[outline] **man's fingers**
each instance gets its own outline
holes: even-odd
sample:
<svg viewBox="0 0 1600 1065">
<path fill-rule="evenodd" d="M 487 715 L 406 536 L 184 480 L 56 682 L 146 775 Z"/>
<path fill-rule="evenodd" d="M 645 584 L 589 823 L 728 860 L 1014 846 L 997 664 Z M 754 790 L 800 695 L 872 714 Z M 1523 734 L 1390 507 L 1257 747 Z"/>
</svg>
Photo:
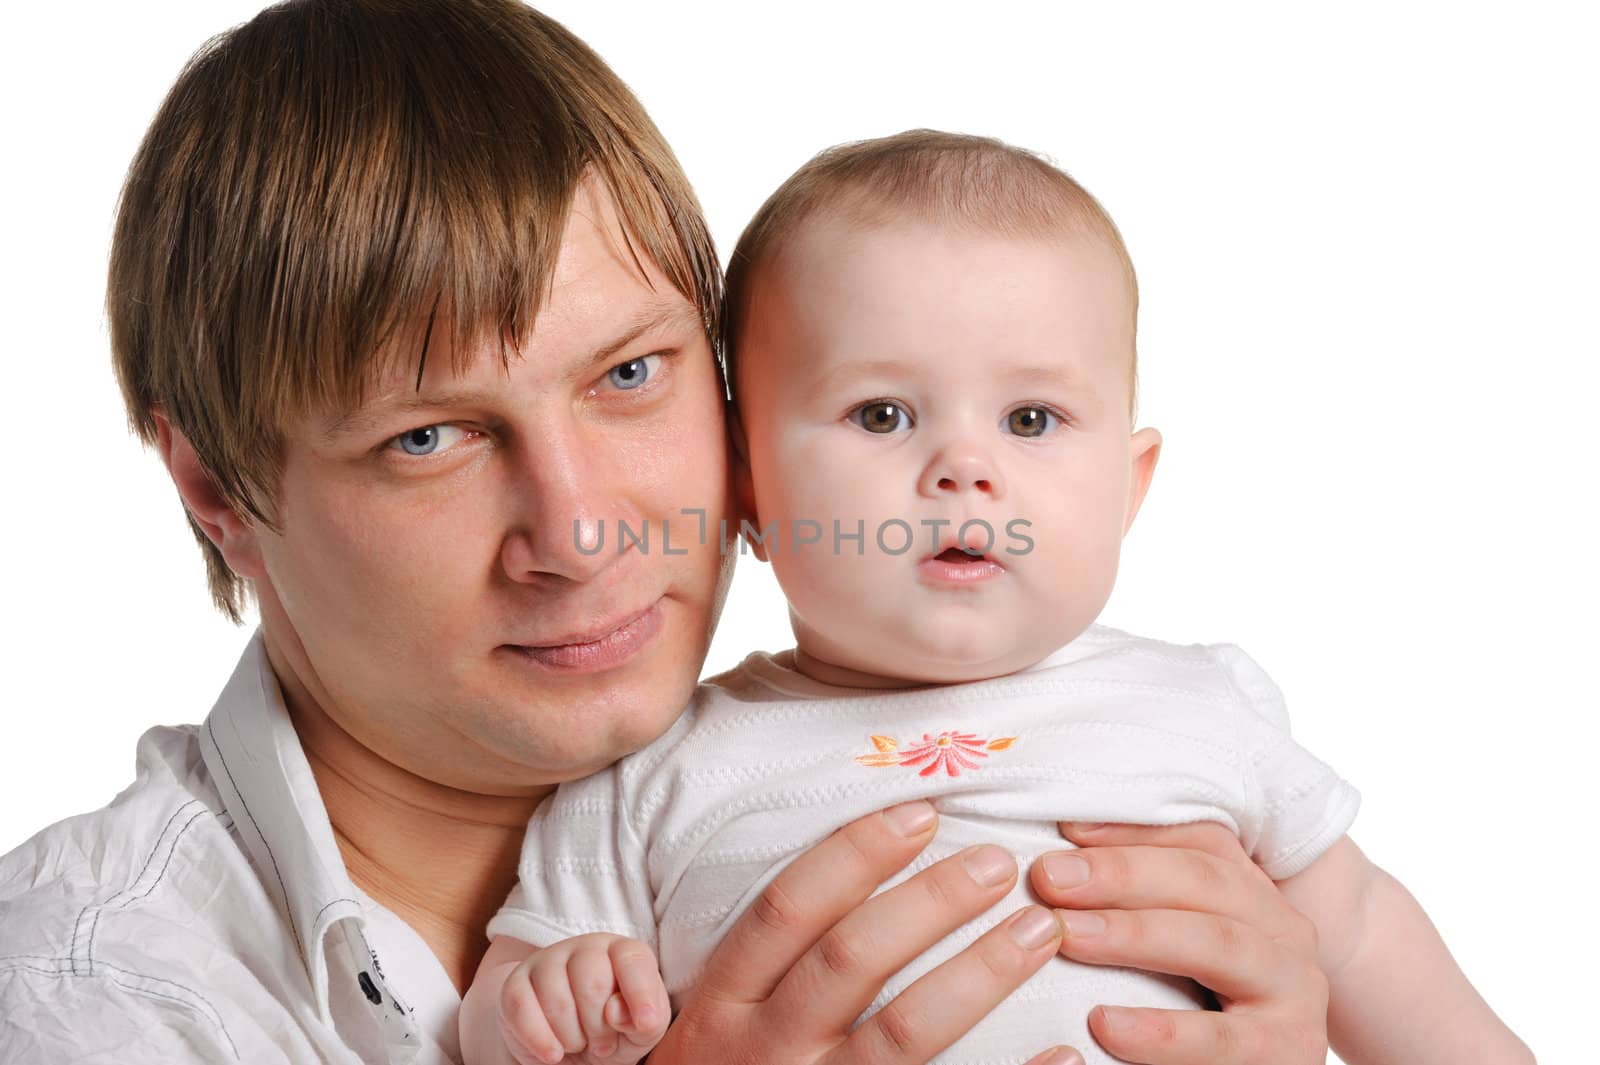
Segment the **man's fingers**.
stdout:
<svg viewBox="0 0 1600 1065">
<path fill-rule="evenodd" d="M 798 960 L 774 992 L 763 1012 L 767 1021 L 786 1031 L 791 1018 L 804 1018 L 823 1030 L 844 1031 L 871 1003 L 887 980 L 943 936 L 999 902 L 1015 883 L 1018 865 L 1010 852 L 996 845 L 976 846 L 942 860 L 857 907 L 829 930 Z"/>
<path fill-rule="evenodd" d="M 1053 852 L 1043 855 L 1030 870 L 1030 882 L 1044 903 L 1058 907 L 1136 909 L 1169 908 L 1221 914 L 1262 929 L 1275 936 L 1295 933 L 1298 917 L 1263 872 L 1243 858 L 1235 841 L 1234 848 L 1241 860 L 1225 860 L 1202 850 L 1152 845 L 1122 845 Z"/>
<path fill-rule="evenodd" d="M 1145 1065 L 1321 1065 L 1327 1053 L 1321 1033 L 1309 1026 L 1305 1032 L 1282 1032 L 1284 1021 L 1263 1015 L 1100 1006 L 1090 1012 L 1089 1027 L 1096 1040 L 1118 1059 Z M 1286 1044 L 1297 1048 L 1294 1056 L 1286 1060 L 1281 1053 Z"/>
<path fill-rule="evenodd" d="M 1198 850 L 1224 860 L 1248 859 L 1234 833 L 1217 822 L 1197 822 L 1166 826 L 1153 826 L 1107 823 L 1060 822 L 1058 827 L 1063 836 L 1082 847 L 1119 846 L 1154 846 Z"/>
<path fill-rule="evenodd" d="M 720 1001 L 752 1004 L 766 1000 L 793 965 L 832 927 L 894 873 L 905 865 L 932 839 L 938 819 L 930 803 L 917 800 L 851 822 L 794 860 L 774 879 L 739 919 L 713 953 L 696 993 Z"/>
<path fill-rule="evenodd" d="M 857 1027 L 841 1049 L 839 1060 L 854 1065 L 920 1065 L 953 1043 L 1052 957 L 1061 931 L 1050 910 L 1030 905 L 984 934 L 969 947 L 915 981 L 904 992 Z"/>
<path fill-rule="evenodd" d="M 1219 915 L 1177 910 L 1149 909 L 1141 910 L 1057 911 L 1067 929 L 1060 953 L 1075 960 L 1089 964 L 1122 966 L 1188 977 L 1228 999 L 1241 1004 L 1281 998 L 1287 993 L 1316 991 L 1319 984 L 1325 1001 L 1327 982 L 1313 960 L 1288 951 L 1263 932 L 1247 924 Z"/>
</svg>

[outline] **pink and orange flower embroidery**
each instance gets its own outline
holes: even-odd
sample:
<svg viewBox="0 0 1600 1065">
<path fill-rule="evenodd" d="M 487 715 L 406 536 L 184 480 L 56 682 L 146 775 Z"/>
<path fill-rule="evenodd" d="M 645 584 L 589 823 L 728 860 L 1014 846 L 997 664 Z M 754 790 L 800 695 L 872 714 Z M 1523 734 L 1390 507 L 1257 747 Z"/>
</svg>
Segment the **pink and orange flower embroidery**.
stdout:
<svg viewBox="0 0 1600 1065">
<path fill-rule="evenodd" d="M 856 756 L 855 761 L 867 767 L 889 767 L 893 766 L 920 767 L 918 775 L 925 777 L 935 774 L 942 768 L 949 777 L 958 777 L 962 769 L 975 770 L 981 768 L 980 759 L 987 759 L 989 752 L 1002 751 L 1012 746 L 1018 738 L 1013 736 L 986 740 L 973 733 L 948 730 L 934 734 L 924 733 L 920 741 L 901 749 L 897 739 L 877 734 L 870 737 L 876 753 Z"/>
</svg>

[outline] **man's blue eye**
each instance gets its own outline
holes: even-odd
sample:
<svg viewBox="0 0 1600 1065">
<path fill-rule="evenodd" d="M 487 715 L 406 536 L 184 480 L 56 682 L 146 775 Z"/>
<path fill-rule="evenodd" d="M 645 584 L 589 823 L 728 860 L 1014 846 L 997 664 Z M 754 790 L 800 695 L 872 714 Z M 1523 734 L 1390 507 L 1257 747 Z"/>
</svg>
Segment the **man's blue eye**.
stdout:
<svg viewBox="0 0 1600 1065">
<path fill-rule="evenodd" d="M 611 383 L 621 390 L 632 390 L 645 383 L 653 373 L 662 356 L 649 355 L 629 360 L 612 368 L 607 375 Z"/>
<path fill-rule="evenodd" d="M 466 431 L 458 427 L 450 425 L 429 425 L 413 428 L 393 438 L 389 443 L 410 456 L 425 457 L 439 452 L 466 437 Z"/>
<path fill-rule="evenodd" d="M 425 426 L 408 431 L 397 438 L 403 451 L 413 455 L 428 455 L 438 448 L 440 437 L 438 426 Z"/>
<path fill-rule="evenodd" d="M 862 405 L 853 412 L 853 420 L 864 429 L 875 434 L 888 434 L 911 428 L 912 424 L 908 413 L 897 404 L 887 401 L 875 401 Z"/>
</svg>

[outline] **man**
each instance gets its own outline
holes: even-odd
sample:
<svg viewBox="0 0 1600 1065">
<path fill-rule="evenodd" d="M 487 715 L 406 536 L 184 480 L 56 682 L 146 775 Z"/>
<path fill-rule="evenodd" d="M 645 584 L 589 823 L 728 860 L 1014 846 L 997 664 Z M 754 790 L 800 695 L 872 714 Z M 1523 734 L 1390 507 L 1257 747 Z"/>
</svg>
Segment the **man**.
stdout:
<svg viewBox="0 0 1600 1065">
<path fill-rule="evenodd" d="M 108 301 L 116 363 L 134 426 L 162 452 L 206 558 L 214 600 L 235 619 L 253 594 L 262 627 L 203 725 L 146 734 L 136 782 L 104 810 L 54 826 L 0 861 L 0 1059 L 12 1061 L 440 1061 L 455 1057 L 454 1010 L 484 948 L 483 927 L 513 882 L 523 825 L 544 794 L 643 745 L 669 726 L 691 691 L 732 570 L 719 522 L 730 514 L 715 336 L 721 279 L 697 203 L 669 150 L 627 89 L 579 40 L 512 0 L 294 0 L 207 45 L 179 78 L 130 167 L 113 244 Z M 1061 948 L 1080 960 L 1160 969 L 1201 979 L 1229 1004 L 1227 1012 L 1176 1016 L 1110 1012 L 1095 1019 L 1095 1035 L 1124 1059 L 1148 1062 L 1321 1060 L 1324 992 L 1302 921 L 1218 830 L 1087 830 L 1088 882 L 1052 884 L 1043 865 L 1033 882 L 1047 904 L 1102 911 L 1108 928 L 1095 937 L 1014 942 L 1007 919 L 853 1033 L 849 1024 L 902 962 L 987 908 L 1012 881 L 975 878 L 957 854 L 876 898 L 868 894 L 932 838 L 933 811 L 915 804 L 856 822 L 791 865 L 732 932 L 653 1061 L 925 1062 Z M 665 550 L 595 550 L 602 523 L 683 527 L 685 511 L 703 512 L 705 534 Z"/>
</svg>

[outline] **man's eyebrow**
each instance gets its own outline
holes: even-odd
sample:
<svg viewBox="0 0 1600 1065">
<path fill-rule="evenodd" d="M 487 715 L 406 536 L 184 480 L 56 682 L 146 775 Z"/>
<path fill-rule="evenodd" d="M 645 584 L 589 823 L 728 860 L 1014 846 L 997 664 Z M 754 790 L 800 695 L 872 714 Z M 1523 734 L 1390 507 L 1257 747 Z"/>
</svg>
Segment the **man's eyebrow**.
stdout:
<svg viewBox="0 0 1600 1065">
<path fill-rule="evenodd" d="M 339 437 L 368 431 L 381 421 L 422 410 L 462 406 L 488 405 L 494 398 L 492 394 L 479 389 L 459 389 L 438 393 L 418 393 L 401 399 L 390 393 L 358 408 L 340 414 L 322 433 L 328 443 Z M 584 378 L 615 357 L 617 353 L 644 335 L 657 329 L 692 325 L 701 328 L 697 309 L 685 301 L 658 300 L 644 305 L 632 316 L 619 334 L 594 349 L 568 376 L 568 380 Z"/>
<path fill-rule="evenodd" d="M 631 317 L 621 333 L 595 349 L 581 367 L 577 368 L 571 376 L 581 378 L 598 369 L 641 336 L 654 330 L 669 327 L 678 328 L 692 324 L 696 329 L 703 329 L 698 310 L 685 300 L 658 299 L 643 305 Z"/>
<path fill-rule="evenodd" d="M 332 442 L 340 437 L 369 431 L 383 420 L 420 410 L 488 404 L 491 395 L 479 389 L 459 389 L 446 392 L 412 396 L 397 400 L 383 399 L 344 413 L 335 419 L 323 432 L 325 442 Z"/>
</svg>

